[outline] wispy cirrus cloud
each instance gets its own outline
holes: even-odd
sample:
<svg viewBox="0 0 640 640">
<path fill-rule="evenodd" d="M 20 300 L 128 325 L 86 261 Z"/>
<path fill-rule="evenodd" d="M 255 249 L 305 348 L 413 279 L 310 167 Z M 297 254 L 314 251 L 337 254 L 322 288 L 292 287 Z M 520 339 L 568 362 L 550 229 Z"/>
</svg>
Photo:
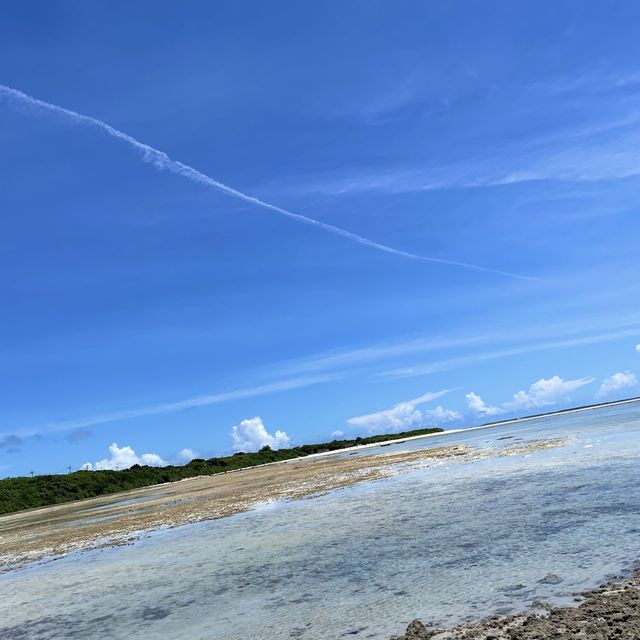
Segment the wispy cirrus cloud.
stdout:
<svg viewBox="0 0 640 640">
<path fill-rule="evenodd" d="M 640 176 L 640 136 L 634 128 L 609 141 L 572 141 L 568 147 L 540 150 L 500 157 L 440 165 L 428 165 L 417 167 L 394 167 L 384 171 L 313 177 L 289 188 L 295 193 L 309 193 L 338 196 L 363 193 L 400 194 L 446 190 L 479 189 L 545 181 L 568 182 L 596 182 L 622 179 Z M 628 122 L 640 123 L 640 113 Z M 594 128 L 593 136 L 598 137 Z"/>
<path fill-rule="evenodd" d="M 448 369 L 467 365 L 466 359 L 507 357 L 521 352 L 568 347 L 609 341 L 625 337 L 640 337 L 640 314 L 633 313 L 624 315 L 593 317 L 579 325 L 573 320 L 560 322 L 528 325 L 524 323 L 476 324 L 472 331 L 452 331 L 445 333 L 416 334 L 400 339 L 384 341 L 349 349 L 336 349 L 269 365 L 269 372 L 275 368 L 283 375 L 306 374 L 324 371 L 338 371 L 367 367 L 373 375 L 385 377 L 401 377 L 431 373 L 434 366 L 437 372 L 442 365 Z M 371 371 L 372 365 L 429 353 L 462 350 L 465 355 L 394 369 L 386 368 L 380 371 Z M 470 353 L 476 348 L 494 346 L 491 351 Z M 635 295 L 635 288 L 628 294 Z M 510 344 L 514 346 L 495 347 Z"/>
<path fill-rule="evenodd" d="M 544 340 L 513 347 L 475 353 L 457 357 L 435 360 L 431 362 L 410 367 L 397 368 L 380 372 L 378 376 L 388 378 L 416 377 L 455 369 L 482 363 L 488 361 L 541 351 L 573 347 L 607 342 L 626 337 L 635 337 L 639 334 L 640 326 L 634 328 L 566 338 L 555 340 Z"/>
<path fill-rule="evenodd" d="M 302 214 L 297 213 L 237 190 L 181 162 L 171 159 L 166 153 L 146 144 L 100 120 L 48 102 L 37 99 L 11 87 L 0 85 L 0 96 L 20 105 L 68 119 L 76 124 L 95 127 L 105 132 L 110 136 L 127 144 L 142 153 L 144 160 L 159 170 L 165 170 L 248 203 L 268 210 L 296 221 L 382 252 L 414 260 L 439 264 L 471 270 L 497 274 L 503 276 L 525 280 L 535 280 L 533 277 L 456 260 L 445 259 L 411 253 L 370 239 L 337 226 L 326 223 Z"/>
<path fill-rule="evenodd" d="M 357 349 L 318 355 L 285 363 L 275 363 L 269 367 L 270 371 L 278 371 L 284 378 L 273 382 L 212 394 L 196 395 L 182 400 L 135 407 L 69 420 L 47 422 L 0 433 L 0 447 L 6 437 L 27 437 L 46 433 L 69 432 L 71 440 L 89 437 L 89 427 L 149 416 L 173 413 L 254 397 L 328 383 L 349 377 L 362 377 L 371 379 L 406 378 L 432 374 L 532 352 L 601 343 L 628 337 L 637 338 L 640 334 L 640 319 L 635 316 L 618 319 L 618 325 L 611 319 L 584 328 L 590 332 L 575 335 L 571 330 L 572 325 L 552 325 L 544 328 L 544 332 L 521 330 L 510 331 L 505 327 L 478 329 L 471 334 L 414 337 L 408 340 L 376 344 Z M 515 342 L 516 346 L 496 348 L 444 359 L 438 359 L 408 367 L 389 368 L 389 362 L 399 358 L 414 357 L 426 353 L 454 349 L 468 349 L 501 344 L 505 341 Z M 599 331 L 602 325 L 611 326 L 611 331 Z"/>
<path fill-rule="evenodd" d="M 563 105 L 584 104 L 584 110 L 568 124 L 564 119 L 552 120 L 533 134 L 526 132 L 505 142 L 491 142 L 480 151 L 461 149 L 459 157 L 427 158 L 413 165 L 393 165 L 375 170 L 356 168 L 308 176 L 293 183 L 274 185 L 280 191 L 302 194 L 311 193 L 332 196 L 366 193 L 397 194 L 431 191 L 488 188 L 540 181 L 589 182 L 623 179 L 640 175 L 640 153 L 638 149 L 640 116 L 637 101 L 640 85 L 637 73 L 626 73 L 611 77 L 589 75 L 530 86 L 522 90 L 520 110 L 522 119 L 530 116 L 528 109 L 530 103 L 551 100 L 561 109 Z M 606 97 L 607 107 L 603 113 L 591 111 L 594 93 Z M 613 107 L 609 93 L 613 90 L 625 90 Z"/>
<path fill-rule="evenodd" d="M 194 396 L 180 401 L 160 403 L 90 416 L 74 420 L 44 423 L 30 427 L 14 430 L 22 436 L 67 431 L 76 432 L 80 430 L 84 430 L 88 427 L 149 416 L 180 412 L 191 409 L 219 404 L 225 402 L 253 397 L 305 387 L 336 379 L 335 375 L 324 375 L 320 376 L 293 378 L 256 386 L 250 387 L 214 394 Z M 6 434 L 5 437 L 12 437 L 12 434 Z"/>
</svg>

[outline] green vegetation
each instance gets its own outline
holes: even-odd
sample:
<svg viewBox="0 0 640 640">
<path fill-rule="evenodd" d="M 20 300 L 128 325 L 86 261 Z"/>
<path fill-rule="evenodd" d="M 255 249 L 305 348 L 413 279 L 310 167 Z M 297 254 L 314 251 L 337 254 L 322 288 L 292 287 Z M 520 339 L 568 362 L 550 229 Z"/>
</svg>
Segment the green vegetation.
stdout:
<svg viewBox="0 0 640 640">
<path fill-rule="evenodd" d="M 0 479 L 0 515 L 30 508 L 63 503 L 80 499 L 106 495 L 128 490 L 194 477 L 232 471 L 278 461 L 284 461 L 317 453 L 336 451 L 350 447 L 428 434 L 443 431 L 438 428 L 434 428 L 345 440 L 336 440 L 326 443 L 304 445 L 288 449 L 272 450 L 268 447 L 254 453 L 239 452 L 231 456 L 193 460 L 186 465 L 157 467 L 135 465 L 129 469 L 117 471 L 79 471 L 65 475 L 48 475 Z"/>
</svg>

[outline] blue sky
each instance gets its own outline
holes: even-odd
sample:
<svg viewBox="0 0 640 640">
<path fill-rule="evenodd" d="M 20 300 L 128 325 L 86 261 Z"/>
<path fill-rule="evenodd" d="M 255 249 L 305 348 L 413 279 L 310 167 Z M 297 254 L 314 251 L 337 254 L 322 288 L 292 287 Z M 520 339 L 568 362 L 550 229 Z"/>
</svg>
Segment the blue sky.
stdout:
<svg viewBox="0 0 640 640">
<path fill-rule="evenodd" d="M 337 431 L 352 435 L 437 424 L 448 428 L 640 393 L 640 322 L 638 270 L 640 155 L 640 7 L 635 3 L 556 3 L 292 2 L 268 3 L 6 3 L 0 29 L 1 329 L 0 475 L 65 471 L 66 465 L 124 466 L 140 458 L 153 463 L 224 453 L 269 442 L 276 446 L 325 439 Z M 96 119 L 154 149 L 147 155 L 97 122 L 60 112 L 56 106 Z M 282 210 L 321 222 L 324 228 L 283 214 Z M 212 181 L 234 188 L 240 195 L 221 191 Z M 198 172 L 185 176 L 171 160 Z"/>
</svg>

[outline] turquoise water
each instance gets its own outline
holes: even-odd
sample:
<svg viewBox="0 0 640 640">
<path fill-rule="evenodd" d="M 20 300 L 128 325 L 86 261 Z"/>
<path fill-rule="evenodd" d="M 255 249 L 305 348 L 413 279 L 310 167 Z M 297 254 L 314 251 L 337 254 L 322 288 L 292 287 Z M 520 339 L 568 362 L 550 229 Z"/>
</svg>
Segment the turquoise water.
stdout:
<svg viewBox="0 0 640 640">
<path fill-rule="evenodd" d="M 562 448 L 511 457 L 498 457 L 464 463 L 452 461 L 306 500 L 263 505 L 250 513 L 148 535 L 135 545 L 77 555 L 0 576 L 0 639 L 84 639 L 285 639 L 390 638 L 416 616 L 443 625 L 495 613 L 523 610 L 535 599 L 570 603 L 574 592 L 594 585 L 605 577 L 629 568 L 640 558 L 640 404 L 632 404 L 406 443 L 368 453 L 462 442 L 488 450 L 537 438 L 566 437 L 569 443 Z"/>
</svg>

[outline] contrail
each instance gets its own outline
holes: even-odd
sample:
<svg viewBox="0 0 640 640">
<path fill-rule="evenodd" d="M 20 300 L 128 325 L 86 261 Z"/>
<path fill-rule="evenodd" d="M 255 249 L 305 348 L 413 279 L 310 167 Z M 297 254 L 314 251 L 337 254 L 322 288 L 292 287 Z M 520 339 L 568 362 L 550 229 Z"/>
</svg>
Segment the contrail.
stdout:
<svg viewBox="0 0 640 640">
<path fill-rule="evenodd" d="M 165 153 L 146 144 L 98 119 L 32 97 L 16 89 L 0 84 L 0 97 L 50 113 L 60 115 L 77 123 L 93 126 L 101 129 L 111 136 L 130 145 L 142 153 L 145 161 L 150 163 L 160 170 L 166 170 L 198 183 L 214 188 L 231 196 L 333 234 L 346 238 L 363 245 L 391 254 L 420 261 L 435 263 L 497 274 L 504 276 L 526 280 L 537 280 L 532 277 L 473 264 L 425 256 L 404 251 L 369 239 L 339 227 L 288 210 L 237 190 L 208 176 L 181 162 L 172 159 Z"/>
</svg>

